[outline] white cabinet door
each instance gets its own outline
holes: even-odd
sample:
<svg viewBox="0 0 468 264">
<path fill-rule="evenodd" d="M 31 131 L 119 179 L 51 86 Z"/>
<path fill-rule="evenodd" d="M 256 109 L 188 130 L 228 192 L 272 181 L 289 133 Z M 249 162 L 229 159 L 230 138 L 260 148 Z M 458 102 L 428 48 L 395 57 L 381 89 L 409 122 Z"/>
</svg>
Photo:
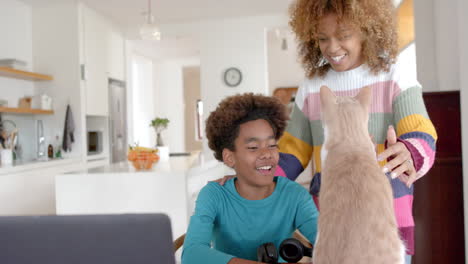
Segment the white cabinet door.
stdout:
<svg viewBox="0 0 468 264">
<path fill-rule="evenodd" d="M 107 42 L 108 57 L 107 64 L 107 68 L 109 73 L 109 77 L 119 80 L 125 81 L 125 65 L 124 60 L 125 62 L 124 55 L 124 39 L 121 33 L 117 31 L 113 28 L 109 26 L 109 32 Z"/>
<path fill-rule="evenodd" d="M 186 232 L 188 220 L 187 211 L 186 186 L 185 181 L 186 175 L 183 171 L 176 172 L 174 171 L 158 172 L 154 170 L 146 172 L 130 172 L 121 171 L 117 173 L 105 173 L 71 174 L 57 175 L 55 184 L 56 188 L 56 210 L 58 215 L 77 214 L 117 214 L 140 213 L 166 213 L 171 219 L 171 224 L 174 237 L 178 237 Z M 171 166 L 167 162 L 163 165 Z"/>
<path fill-rule="evenodd" d="M 49 215 L 56 214 L 55 179 L 56 175 L 81 170 L 86 167 L 86 164 L 77 159 L 69 159 L 71 160 L 54 161 L 50 161 L 38 164 L 24 165 L 32 167 L 28 170 L 19 172 L 12 172 L 0 175 L 0 216 L 9 215 Z M 45 166 L 47 163 L 56 165 L 46 165 L 51 167 L 34 168 L 35 165 Z"/>
<path fill-rule="evenodd" d="M 108 116 L 108 58 L 107 41 L 109 38 L 109 34 L 107 22 L 104 18 L 93 10 L 84 6 L 83 5 L 82 13 L 83 29 L 84 57 L 86 76 L 85 84 L 86 88 L 86 114 L 89 115 Z"/>
<path fill-rule="evenodd" d="M 33 171 L 16 174 L 1 175 L 0 180 L 0 209 L 0 215 L 38 215 L 55 214 L 55 173 L 48 170 L 35 170 Z"/>
</svg>

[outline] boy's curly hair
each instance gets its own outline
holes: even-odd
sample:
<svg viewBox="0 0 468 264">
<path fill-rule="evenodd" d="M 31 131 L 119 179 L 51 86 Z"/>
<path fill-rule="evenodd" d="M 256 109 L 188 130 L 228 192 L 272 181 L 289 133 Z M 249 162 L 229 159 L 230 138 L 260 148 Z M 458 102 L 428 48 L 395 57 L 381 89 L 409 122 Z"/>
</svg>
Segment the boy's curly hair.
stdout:
<svg viewBox="0 0 468 264">
<path fill-rule="evenodd" d="M 324 76 L 331 67 L 329 64 L 321 65 L 322 55 L 319 46 L 317 33 L 319 20 L 325 15 L 332 13 L 337 15 L 339 21 L 345 21 L 350 22 L 361 31 L 363 38 L 362 54 L 364 61 L 370 68 L 373 73 L 377 73 L 381 71 L 388 71 L 391 64 L 394 63 L 398 52 L 396 18 L 395 9 L 391 0 L 298 0 L 290 6 L 290 25 L 295 33 L 299 44 L 299 55 L 305 71 L 308 77 L 312 78 L 316 76 Z"/>
<path fill-rule="evenodd" d="M 256 95 L 252 93 L 246 93 L 228 97 L 221 101 L 215 111 L 211 112 L 206 122 L 206 134 L 209 146 L 214 152 L 214 156 L 218 161 L 223 161 L 222 154 L 222 150 L 226 148 L 235 152 L 234 140 L 238 137 L 240 125 L 249 121 L 264 119 L 270 124 L 275 134 L 277 140 L 281 137 L 286 127 L 288 118 L 285 107 L 279 100 L 273 97 L 261 95 Z"/>
</svg>

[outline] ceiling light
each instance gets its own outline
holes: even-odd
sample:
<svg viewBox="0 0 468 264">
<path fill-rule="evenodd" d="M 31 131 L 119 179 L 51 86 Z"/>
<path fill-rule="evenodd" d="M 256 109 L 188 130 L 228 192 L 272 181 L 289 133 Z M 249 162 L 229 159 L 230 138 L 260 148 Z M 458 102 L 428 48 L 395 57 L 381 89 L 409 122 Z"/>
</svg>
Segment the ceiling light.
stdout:
<svg viewBox="0 0 468 264">
<path fill-rule="evenodd" d="M 146 19 L 146 23 L 141 26 L 140 29 L 140 35 L 143 40 L 154 40 L 159 41 L 161 38 L 161 32 L 160 30 L 154 22 L 154 18 L 151 12 L 151 0 L 148 0 L 148 10 Z"/>
</svg>

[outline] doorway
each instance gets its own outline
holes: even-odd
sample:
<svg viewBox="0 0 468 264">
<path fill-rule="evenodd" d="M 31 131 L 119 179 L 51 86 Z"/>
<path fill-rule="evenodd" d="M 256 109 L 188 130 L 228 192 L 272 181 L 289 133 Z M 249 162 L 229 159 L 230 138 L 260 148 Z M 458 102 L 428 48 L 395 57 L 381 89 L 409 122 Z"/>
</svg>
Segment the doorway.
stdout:
<svg viewBox="0 0 468 264">
<path fill-rule="evenodd" d="M 202 118 L 203 114 L 203 102 L 201 101 L 200 80 L 200 66 L 191 66 L 182 68 L 183 78 L 184 99 L 185 109 L 184 117 L 185 119 L 185 149 L 187 152 L 202 151 L 202 140 L 203 122 Z"/>
</svg>

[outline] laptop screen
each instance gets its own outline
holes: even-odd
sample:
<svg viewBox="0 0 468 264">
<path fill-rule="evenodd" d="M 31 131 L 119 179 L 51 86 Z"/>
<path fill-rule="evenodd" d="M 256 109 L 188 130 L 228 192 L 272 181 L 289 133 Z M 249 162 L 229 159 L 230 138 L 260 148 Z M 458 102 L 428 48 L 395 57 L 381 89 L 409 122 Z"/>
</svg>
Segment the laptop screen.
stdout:
<svg viewBox="0 0 468 264">
<path fill-rule="evenodd" d="M 124 214 L 122 215 L 75 215 L 53 216 L 14 216 L 0 217 L 0 263 L 25 264 L 65 264 L 148 264 L 152 263 L 165 264 L 175 264 L 170 221 L 165 214 Z"/>
</svg>

